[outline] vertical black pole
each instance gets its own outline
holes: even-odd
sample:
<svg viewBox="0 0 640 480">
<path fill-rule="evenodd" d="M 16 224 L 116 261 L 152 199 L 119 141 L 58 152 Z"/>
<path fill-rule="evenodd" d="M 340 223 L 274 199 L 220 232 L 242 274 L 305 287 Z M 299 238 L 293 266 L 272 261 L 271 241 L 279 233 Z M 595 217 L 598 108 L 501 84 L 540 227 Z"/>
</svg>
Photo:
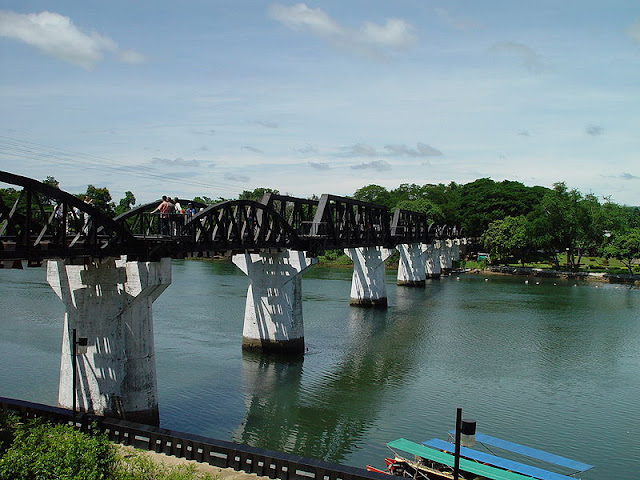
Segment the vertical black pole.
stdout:
<svg viewBox="0 0 640 480">
<path fill-rule="evenodd" d="M 76 412 L 76 398 L 77 368 L 76 364 L 77 344 L 77 333 L 75 328 L 73 329 L 72 348 L 72 413 L 75 418 Z"/>
<path fill-rule="evenodd" d="M 461 435 L 461 429 L 462 409 L 457 407 L 456 423 L 455 434 L 455 444 L 454 465 L 454 469 L 453 476 L 454 480 L 458 480 L 459 472 L 460 451 Z"/>
</svg>

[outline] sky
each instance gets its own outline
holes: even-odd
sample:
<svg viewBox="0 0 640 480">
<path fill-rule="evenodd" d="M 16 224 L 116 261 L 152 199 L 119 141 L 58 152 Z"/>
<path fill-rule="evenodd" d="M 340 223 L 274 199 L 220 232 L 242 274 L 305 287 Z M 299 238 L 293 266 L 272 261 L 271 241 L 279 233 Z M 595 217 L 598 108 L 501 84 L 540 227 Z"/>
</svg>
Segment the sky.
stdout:
<svg viewBox="0 0 640 480">
<path fill-rule="evenodd" d="M 322 194 L 349 195 L 370 183 L 392 189 L 404 183 L 467 183 L 484 177 L 550 187 L 555 182 L 623 204 L 640 206 L 640 2 L 633 0 L 495 0 L 293 1 L 204 0 L 18 1 L 0 0 L 0 169 L 40 180 L 54 175 L 63 190 L 80 194 L 90 184 L 108 188 L 116 201 L 130 190 L 142 204 L 166 194 L 188 199 L 197 196 L 235 198 L 242 191 L 264 186 L 299 198 Z"/>
</svg>

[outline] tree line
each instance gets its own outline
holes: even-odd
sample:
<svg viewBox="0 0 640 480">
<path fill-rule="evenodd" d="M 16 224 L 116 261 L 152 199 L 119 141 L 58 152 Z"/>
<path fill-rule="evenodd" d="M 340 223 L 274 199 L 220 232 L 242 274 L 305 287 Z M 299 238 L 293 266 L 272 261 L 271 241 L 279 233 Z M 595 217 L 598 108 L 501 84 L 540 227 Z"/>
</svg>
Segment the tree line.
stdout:
<svg viewBox="0 0 640 480">
<path fill-rule="evenodd" d="M 632 272 L 632 261 L 640 256 L 640 208 L 616 204 L 606 197 L 601 199 L 590 193 L 584 194 L 577 190 L 568 188 L 564 182 L 555 183 L 551 188 L 539 186 L 527 186 L 519 182 L 506 180 L 497 182 L 489 178 L 482 178 L 466 184 L 448 183 L 418 185 L 405 183 L 393 189 L 371 184 L 356 190 L 351 198 L 383 205 L 391 211 L 397 208 L 425 213 L 430 223 L 455 225 L 464 229 L 465 235 L 478 240 L 495 260 L 520 262 L 523 266 L 528 261 L 547 259 L 559 267 L 560 257 L 565 258 L 569 268 L 578 268 L 584 255 L 618 258 Z M 116 216 L 134 207 L 137 198 L 129 190 L 116 204 L 107 188 L 88 185 L 86 191 L 75 195 L 81 199 L 88 197 L 94 206 L 110 216 Z M 262 187 L 251 190 L 243 190 L 237 198 L 259 201 L 265 193 L 279 194 L 278 190 Z M 16 189 L 0 189 L 0 197 L 6 205 L 12 204 L 20 193 Z M 206 204 L 213 204 L 230 199 L 199 196 L 192 200 Z M 50 175 L 42 182 L 58 188 L 59 182 Z"/>
<path fill-rule="evenodd" d="M 487 177 L 465 184 L 403 184 L 391 191 L 377 185 L 365 186 L 354 193 L 355 198 L 381 204 L 391 209 L 400 208 L 425 213 L 432 222 L 464 227 L 465 236 L 477 239 L 495 260 L 506 262 L 516 261 L 524 265 L 530 261 L 550 260 L 556 268 L 560 268 L 560 257 L 565 258 L 569 269 L 578 269 L 584 255 L 619 259 L 633 274 L 633 260 L 640 258 L 640 208 L 616 204 L 606 197 L 601 200 L 593 194 L 584 194 L 575 189 L 569 189 L 564 182 L 555 183 L 552 188 L 538 186 L 530 187 L 515 181 L 495 182 Z"/>
</svg>

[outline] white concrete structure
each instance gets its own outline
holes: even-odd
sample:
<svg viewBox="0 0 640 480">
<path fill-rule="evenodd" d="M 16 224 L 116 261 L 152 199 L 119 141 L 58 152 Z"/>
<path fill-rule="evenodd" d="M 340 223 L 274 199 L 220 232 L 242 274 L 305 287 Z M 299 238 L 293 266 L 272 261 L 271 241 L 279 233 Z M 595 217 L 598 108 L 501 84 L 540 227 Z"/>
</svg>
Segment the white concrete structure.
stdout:
<svg viewBox="0 0 640 480">
<path fill-rule="evenodd" d="M 275 253 L 266 252 L 235 254 L 232 259 L 233 263 L 249 277 L 244 320 L 242 346 L 246 349 L 300 353 L 304 353 L 304 335 L 301 293 L 301 272 L 317 262 L 317 257 L 307 257 L 306 252 L 289 250 Z"/>
<path fill-rule="evenodd" d="M 459 261 L 460 259 L 460 249 L 461 239 L 457 238 L 456 238 L 452 240 L 452 260 L 455 261 Z"/>
<path fill-rule="evenodd" d="M 442 273 L 447 273 L 451 270 L 452 266 L 452 259 L 453 243 L 452 239 L 441 240 L 440 257 L 440 264 Z"/>
<path fill-rule="evenodd" d="M 88 338 L 88 352 L 77 356 L 77 410 L 104 415 L 111 415 L 155 425 L 159 423 L 152 311 L 152 303 L 171 284 L 171 264 L 168 258 L 158 262 L 140 262 L 111 257 L 81 265 L 66 264 L 63 260 L 48 260 L 47 265 L 47 281 L 66 307 L 63 335 L 58 402 L 61 407 L 72 409 L 73 399 L 71 344 L 73 328 L 77 329 L 77 336 Z"/>
<path fill-rule="evenodd" d="M 431 253 L 426 255 L 426 263 L 425 267 L 426 271 L 426 278 L 439 278 L 441 275 L 440 250 L 441 244 L 441 240 L 436 240 L 428 247 L 431 247 L 427 250 Z"/>
<path fill-rule="evenodd" d="M 354 262 L 350 300 L 351 305 L 367 306 L 387 308 L 387 297 L 385 283 L 385 267 L 384 263 L 394 252 L 394 250 L 379 246 L 373 247 L 361 247 L 344 249 L 345 254 Z"/>
<path fill-rule="evenodd" d="M 418 243 L 400 244 L 395 247 L 400 253 L 399 259 L 397 281 L 397 285 L 401 286 L 420 287 L 425 287 L 426 271 L 426 267 L 427 255 L 431 255 L 429 245 Z"/>
</svg>

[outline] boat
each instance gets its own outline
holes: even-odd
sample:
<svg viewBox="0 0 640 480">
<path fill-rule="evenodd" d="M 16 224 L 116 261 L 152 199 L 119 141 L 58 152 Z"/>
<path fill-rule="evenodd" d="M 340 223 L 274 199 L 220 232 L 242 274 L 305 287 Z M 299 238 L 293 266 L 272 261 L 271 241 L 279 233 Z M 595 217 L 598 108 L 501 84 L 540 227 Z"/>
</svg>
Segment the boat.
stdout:
<svg viewBox="0 0 640 480">
<path fill-rule="evenodd" d="M 462 480 L 474 480 L 478 478 L 493 480 L 577 480 L 575 475 L 594 467 L 591 465 L 533 448 L 480 433 L 476 434 L 474 424 L 474 434 L 466 439 L 468 445 L 473 445 L 477 442 L 484 446 L 497 448 L 560 466 L 572 472 L 563 474 L 533 466 L 468 447 L 459 445 L 458 470 L 458 478 Z M 456 443 L 435 438 L 419 443 L 402 438 L 386 443 L 393 453 L 393 457 L 385 459 L 386 471 L 367 465 L 367 470 L 420 480 L 451 480 L 455 478 L 454 472 L 456 461 Z"/>
</svg>

